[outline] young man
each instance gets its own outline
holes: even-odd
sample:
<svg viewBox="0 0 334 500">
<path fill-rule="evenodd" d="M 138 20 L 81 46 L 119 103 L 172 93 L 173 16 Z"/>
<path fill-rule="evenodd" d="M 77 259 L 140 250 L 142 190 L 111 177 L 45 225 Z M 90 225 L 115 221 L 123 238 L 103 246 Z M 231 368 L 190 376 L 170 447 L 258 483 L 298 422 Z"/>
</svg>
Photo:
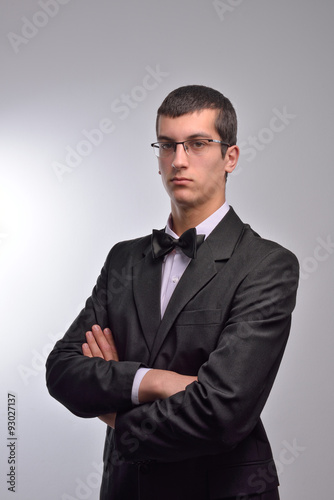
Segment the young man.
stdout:
<svg viewBox="0 0 334 500">
<path fill-rule="evenodd" d="M 104 455 L 104 471 L 100 499 L 105 500 L 133 500 L 278 499 L 278 481 L 270 447 L 260 416 L 278 370 L 288 337 L 298 281 L 298 264 L 294 255 L 274 242 L 263 239 L 241 221 L 225 199 L 226 176 L 237 166 L 239 151 L 236 141 L 237 124 L 235 112 L 229 100 L 217 91 L 203 86 L 186 86 L 170 92 L 157 112 L 157 142 L 151 144 L 157 156 L 163 184 L 171 200 L 171 213 L 165 229 L 139 239 L 119 243 L 110 252 L 91 297 L 62 340 L 57 343 L 47 362 L 47 382 L 50 393 L 76 415 L 83 417 L 98 417 L 108 424 Z"/>
</svg>

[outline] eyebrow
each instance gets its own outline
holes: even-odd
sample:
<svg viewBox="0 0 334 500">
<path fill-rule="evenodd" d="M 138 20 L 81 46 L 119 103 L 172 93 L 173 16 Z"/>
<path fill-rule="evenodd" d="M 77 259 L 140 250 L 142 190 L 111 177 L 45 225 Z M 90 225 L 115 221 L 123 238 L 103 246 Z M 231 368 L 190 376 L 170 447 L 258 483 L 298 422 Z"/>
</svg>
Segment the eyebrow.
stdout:
<svg viewBox="0 0 334 500">
<path fill-rule="evenodd" d="M 197 138 L 210 138 L 212 134 L 210 134 L 210 135 L 204 132 L 198 132 L 188 136 L 186 140 L 189 140 Z M 172 142 L 175 142 L 175 139 L 172 138 L 167 136 L 161 135 L 160 135 L 157 137 L 158 141 L 164 140 Z"/>
</svg>

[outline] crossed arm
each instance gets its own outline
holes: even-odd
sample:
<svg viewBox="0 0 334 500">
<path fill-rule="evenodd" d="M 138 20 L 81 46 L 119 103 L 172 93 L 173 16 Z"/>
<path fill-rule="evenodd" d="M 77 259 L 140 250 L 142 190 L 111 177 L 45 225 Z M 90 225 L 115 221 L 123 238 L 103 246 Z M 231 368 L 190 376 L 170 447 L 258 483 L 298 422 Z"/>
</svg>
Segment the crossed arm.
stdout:
<svg viewBox="0 0 334 500">
<path fill-rule="evenodd" d="M 197 380 L 198 377 L 182 375 L 172 371 L 156 369 L 153 369 L 146 373 L 141 382 L 139 389 L 139 399 L 140 403 L 145 403 L 167 398 L 185 389 L 188 385 Z M 107 361 L 119 361 L 118 355 L 112 334 L 109 328 L 101 329 L 99 325 L 94 325 L 91 331 L 86 331 L 86 337 L 87 343 L 82 344 L 82 351 L 85 357 L 99 357 Z M 114 428 L 115 426 L 116 412 L 100 416 L 99 418 L 108 425 Z"/>
<path fill-rule="evenodd" d="M 232 301 L 227 318 L 223 318 L 221 325 L 211 324 L 213 332 L 219 333 L 215 349 L 208 353 L 208 359 L 198 369 L 198 383 L 193 383 L 197 377 L 184 377 L 175 372 L 151 369 L 143 378 L 139 390 L 139 400 L 142 404 L 134 406 L 131 401 L 131 389 L 135 373 L 143 364 L 137 361 L 118 361 L 118 355 L 111 332 L 103 328 L 112 321 L 115 329 L 123 327 L 119 317 L 108 310 L 106 280 L 107 264 L 85 308 L 62 340 L 58 341 L 47 361 L 47 382 L 50 394 L 76 415 L 86 418 L 102 415 L 101 420 L 114 427 L 116 418 L 115 446 L 125 460 L 133 461 L 151 459 L 174 461 L 176 454 L 180 460 L 230 450 L 250 433 L 256 425 L 275 378 L 289 333 L 291 314 L 294 307 L 298 276 L 298 265 L 294 256 L 281 249 L 274 249 L 256 264 L 241 281 L 232 297 L 227 296 L 227 304 Z M 89 329 L 85 344 L 81 334 Z M 198 322 L 193 318 L 193 332 L 197 329 Z M 214 307 L 221 307 L 218 300 Z M 193 309 L 197 309 L 196 300 Z"/>
</svg>

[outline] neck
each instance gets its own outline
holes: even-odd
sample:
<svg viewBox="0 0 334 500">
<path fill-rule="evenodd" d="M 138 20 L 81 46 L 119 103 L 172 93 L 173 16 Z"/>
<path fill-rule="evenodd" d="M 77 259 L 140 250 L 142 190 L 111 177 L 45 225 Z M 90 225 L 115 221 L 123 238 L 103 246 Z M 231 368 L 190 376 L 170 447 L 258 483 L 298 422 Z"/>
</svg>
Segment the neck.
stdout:
<svg viewBox="0 0 334 500">
<path fill-rule="evenodd" d="M 201 207 L 184 207 L 176 206 L 172 203 L 171 211 L 172 217 L 172 228 L 175 233 L 180 236 L 187 230 L 197 226 L 211 215 L 222 206 L 225 201 L 225 198 L 222 203 L 218 204 L 217 205 L 206 210 Z"/>
</svg>

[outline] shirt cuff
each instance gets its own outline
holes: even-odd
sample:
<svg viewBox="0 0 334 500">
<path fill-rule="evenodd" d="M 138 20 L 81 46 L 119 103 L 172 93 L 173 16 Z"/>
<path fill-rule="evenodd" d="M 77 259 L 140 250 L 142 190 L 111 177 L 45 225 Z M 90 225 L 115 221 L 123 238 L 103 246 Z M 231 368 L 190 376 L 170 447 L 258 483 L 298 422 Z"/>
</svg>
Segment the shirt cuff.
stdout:
<svg viewBox="0 0 334 500">
<path fill-rule="evenodd" d="M 151 368 L 139 368 L 136 373 L 133 382 L 131 396 L 131 400 L 133 404 L 138 405 L 140 404 L 139 399 L 139 387 L 143 378 L 146 374 L 147 372 L 151 370 Z"/>
</svg>

